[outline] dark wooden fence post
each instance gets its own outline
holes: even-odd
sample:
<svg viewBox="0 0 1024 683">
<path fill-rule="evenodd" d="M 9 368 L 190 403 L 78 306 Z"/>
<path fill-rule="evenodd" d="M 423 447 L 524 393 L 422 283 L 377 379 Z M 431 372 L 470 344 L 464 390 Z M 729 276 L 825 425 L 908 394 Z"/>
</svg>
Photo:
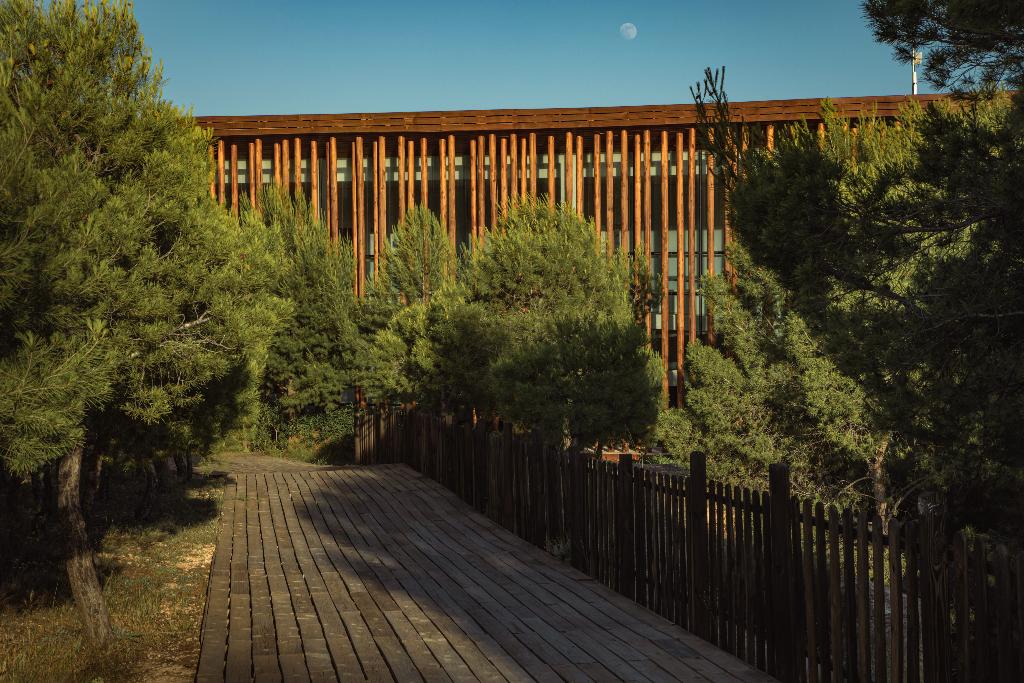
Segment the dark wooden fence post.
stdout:
<svg viewBox="0 0 1024 683">
<path fill-rule="evenodd" d="M 688 573 L 691 578 L 688 588 L 688 601 L 692 611 L 690 622 L 694 633 L 705 639 L 709 637 L 708 568 L 707 489 L 706 456 L 698 451 L 690 454 L 690 471 L 687 480 L 688 489 L 686 498 L 688 554 L 690 565 Z"/>
<path fill-rule="evenodd" d="M 635 581 L 633 561 L 634 557 L 633 500 L 633 457 L 631 453 L 620 453 L 618 465 L 618 499 L 616 509 L 616 518 L 615 537 L 618 548 L 617 567 L 617 584 L 619 593 L 635 600 Z"/>
<path fill-rule="evenodd" d="M 790 598 L 791 564 L 792 553 L 791 536 L 792 530 L 789 467 L 784 464 L 772 464 L 769 468 L 770 518 L 769 525 L 771 581 L 770 612 L 772 616 L 772 632 L 769 642 L 775 653 L 776 671 L 770 672 L 781 680 L 795 680 L 796 674 L 793 649 L 794 637 L 794 625 L 791 616 L 792 602 Z"/>
</svg>

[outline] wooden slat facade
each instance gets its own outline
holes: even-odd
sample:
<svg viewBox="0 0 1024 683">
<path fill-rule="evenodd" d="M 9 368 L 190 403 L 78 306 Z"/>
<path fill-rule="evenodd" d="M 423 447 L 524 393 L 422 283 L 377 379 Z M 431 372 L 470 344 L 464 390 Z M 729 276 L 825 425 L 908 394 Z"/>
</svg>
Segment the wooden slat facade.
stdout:
<svg viewBox="0 0 1024 683">
<path fill-rule="evenodd" d="M 714 161 L 697 144 L 697 114 L 693 104 L 602 108 L 199 117 L 198 123 L 213 130 L 211 195 L 236 213 L 239 195 L 258 203 L 257 187 L 272 183 L 306 194 L 334 239 L 349 238 L 357 262 L 355 292 L 362 294 L 376 267 L 390 231 L 407 210 L 420 203 L 439 215 L 455 247 L 474 247 L 515 198 L 526 194 L 546 196 L 550 203 L 562 202 L 594 222 L 595 233 L 608 251 L 625 250 L 648 261 L 661 302 L 647 321 L 653 345 L 663 359 L 666 398 L 673 404 L 683 400 L 684 344 L 700 338 L 714 341 L 714 328 L 697 286 L 704 272 L 732 275 L 721 248 L 730 240 L 724 193 L 716 192 Z M 732 102 L 731 113 L 743 122 L 742 140 L 757 126 L 765 145 L 772 148 L 777 126 L 803 121 L 819 123 L 821 99 Z M 910 97 L 837 98 L 831 101 L 839 114 L 894 116 Z M 237 147 L 249 152 L 245 172 L 239 173 Z M 917 96 L 923 105 L 943 96 Z M 266 159 L 264 145 L 273 153 Z"/>
</svg>

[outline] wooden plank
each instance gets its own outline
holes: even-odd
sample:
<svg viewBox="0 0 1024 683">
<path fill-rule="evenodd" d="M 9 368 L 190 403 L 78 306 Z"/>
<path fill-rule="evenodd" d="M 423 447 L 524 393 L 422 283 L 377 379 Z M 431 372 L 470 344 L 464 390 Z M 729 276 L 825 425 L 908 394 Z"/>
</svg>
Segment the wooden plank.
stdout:
<svg viewBox="0 0 1024 683">
<path fill-rule="evenodd" d="M 290 191 L 291 179 L 290 146 L 289 141 L 286 139 L 281 141 L 281 184 L 287 194 Z"/>
<path fill-rule="evenodd" d="M 714 157 L 708 151 L 706 155 L 706 229 L 707 233 L 706 242 L 707 263 L 706 268 L 707 277 L 714 277 L 716 272 L 715 265 L 716 256 L 715 247 L 715 186 Z M 705 301 L 706 331 L 708 344 L 713 345 L 717 342 L 714 330 L 713 313 Z"/>
<path fill-rule="evenodd" d="M 643 162 L 642 166 L 643 180 L 642 188 L 643 192 L 643 232 L 644 254 L 647 266 L 653 269 L 653 265 L 651 260 L 652 246 L 652 199 L 651 176 L 651 132 L 648 128 L 643 134 Z M 648 310 L 646 321 L 646 327 L 651 333 L 651 314 Z"/>
<path fill-rule="evenodd" d="M 482 239 L 485 227 L 489 227 L 487 215 L 487 190 L 486 167 L 485 163 L 487 151 L 487 146 L 486 139 L 483 135 L 477 136 L 477 151 L 476 164 L 477 183 L 478 191 L 476 196 L 477 200 L 477 238 L 478 242 Z"/>
<path fill-rule="evenodd" d="M 411 137 L 407 142 L 406 156 L 407 168 L 407 186 L 406 190 L 407 196 L 407 207 L 411 209 L 416 206 L 415 191 L 415 177 L 416 173 L 415 158 L 415 144 Z M 423 201 L 422 195 L 419 202 Z"/>
<path fill-rule="evenodd" d="M 255 174 L 256 168 L 255 142 L 248 142 L 248 149 L 247 178 L 247 187 L 249 195 L 250 206 L 255 206 L 256 190 Z"/>
<path fill-rule="evenodd" d="M 871 523 L 872 541 L 871 551 L 873 570 L 872 598 L 873 612 L 873 656 L 875 680 L 885 680 L 887 674 L 886 653 L 885 594 L 885 564 L 882 525 L 881 518 L 877 514 L 872 517 Z"/>
<path fill-rule="evenodd" d="M 325 179 L 328 185 L 329 221 L 332 239 L 336 243 L 340 238 L 340 212 L 338 198 L 338 183 L 337 176 L 338 160 L 337 143 L 336 138 L 331 137 L 329 141 L 329 153 Z M 316 163 L 315 154 L 316 150 L 314 146 L 312 162 Z"/>
<path fill-rule="evenodd" d="M 687 326 L 688 330 L 687 339 L 688 344 L 697 340 L 696 295 L 697 246 L 696 225 L 696 212 L 697 208 L 696 199 L 696 129 L 691 127 L 688 132 L 688 163 L 687 196 L 687 294 Z"/>
<path fill-rule="evenodd" d="M 281 166 L 281 142 L 273 142 L 273 163 L 274 185 L 280 187 L 282 183 Z"/>
<path fill-rule="evenodd" d="M 537 137 L 536 133 L 531 132 L 529 136 L 530 177 L 530 194 L 535 197 L 537 193 L 538 168 L 537 151 Z"/>
<path fill-rule="evenodd" d="M 676 279 L 676 365 L 677 371 L 676 406 L 683 406 L 685 394 L 685 318 L 684 301 L 685 279 L 685 253 L 684 211 L 683 132 L 678 130 L 675 134 L 675 165 L 676 169 L 675 200 L 676 232 L 677 238 L 675 275 Z"/>
<path fill-rule="evenodd" d="M 379 253 L 382 242 L 380 233 L 381 227 L 379 206 L 380 190 L 379 179 L 381 172 L 380 148 L 378 140 L 373 140 L 371 144 L 372 150 L 372 182 L 373 188 L 372 227 L 373 265 L 373 278 L 376 279 L 379 273 Z"/>
<path fill-rule="evenodd" d="M 294 186 L 296 195 L 303 194 L 302 163 L 302 146 L 300 137 L 294 137 L 293 142 Z"/>
<path fill-rule="evenodd" d="M 426 137 L 420 137 L 420 202 L 424 207 L 429 208 L 429 166 L 428 145 Z"/>
<path fill-rule="evenodd" d="M 239 213 L 239 205 L 238 207 L 239 195 L 238 168 L 238 146 L 234 142 L 231 146 L 230 158 L 231 178 L 231 212 L 237 217 Z"/>
<path fill-rule="evenodd" d="M 256 138 L 255 143 L 255 147 L 256 161 L 254 170 L 255 172 L 255 187 L 256 191 L 254 197 L 254 205 L 258 208 L 260 200 L 260 196 L 263 190 L 263 147 L 261 138 Z"/>
<path fill-rule="evenodd" d="M 310 174 L 310 201 L 313 214 L 318 217 L 320 216 L 319 197 L 320 193 L 319 186 L 319 171 L 318 142 L 315 138 L 309 142 L 310 148 L 309 168 Z M 332 241 L 337 239 L 337 235 L 333 232 L 333 224 L 329 218 L 326 222 L 328 223 L 328 228 Z"/>
<path fill-rule="evenodd" d="M 511 197 L 517 198 L 523 195 L 520 186 L 519 155 L 519 139 L 517 134 L 513 132 L 510 136 L 509 140 L 510 164 L 510 171 Z"/>
<path fill-rule="evenodd" d="M 378 187 L 377 194 L 378 236 L 374 254 L 379 253 L 381 261 L 385 256 L 385 247 L 388 242 L 388 222 L 387 173 L 388 161 L 386 136 L 380 135 L 377 142 L 379 167 L 375 178 Z"/>
<path fill-rule="evenodd" d="M 214 145 L 208 145 L 208 156 L 210 184 L 210 192 L 211 198 L 215 200 L 217 199 L 216 185 L 216 165 L 217 165 Z"/>
<path fill-rule="evenodd" d="M 582 135 L 576 137 L 576 162 L 575 177 L 576 185 L 575 189 L 576 205 L 576 211 L 582 217 L 584 213 L 584 139 Z"/>
<path fill-rule="evenodd" d="M 614 220 L 615 215 L 614 188 L 614 135 L 612 131 L 607 130 L 604 137 L 605 141 L 605 205 L 606 217 L 605 226 L 607 242 L 606 246 L 608 255 L 612 256 L 616 248 Z"/>
<path fill-rule="evenodd" d="M 828 589 L 830 622 L 829 628 L 831 679 L 834 683 L 838 683 L 843 680 L 842 598 L 841 589 L 840 542 L 840 522 L 839 513 L 834 505 L 830 505 L 828 511 Z"/>
<path fill-rule="evenodd" d="M 520 177 L 519 175 L 520 185 L 519 196 L 523 197 L 527 195 L 528 183 L 527 179 L 528 173 L 527 169 L 528 147 L 527 137 L 524 135 L 520 142 Z"/>
<path fill-rule="evenodd" d="M 892 520 L 889 525 L 888 533 L 889 585 L 889 611 L 891 628 L 889 661 L 891 665 L 890 674 L 890 680 L 896 682 L 905 680 L 904 671 L 904 651 L 903 628 L 904 623 L 903 600 L 903 564 L 902 541 L 902 526 L 899 520 Z"/>
<path fill-rule="evenodd" d="M 364 294 L 366 278 L 366 250 L 365 243 L 366 233 L 365 204 L 364 147 L 362 136 L 356 138 L 355 144 L 356 162 L 353 176 L 355 205 L 356 209 L 353 232 L 354 244 L 358 245 L 357 256 L 358 288 L 360 297 Z"/>
<path fill-rule="evenodd" d="M 634 134 L 633 159 L 633 235 L 634 257 L 639 260 L 643 259 L 643 254 L 646 250 L 643 245 L 645 234 L 642 221 L 642 203 L 643 197 L 642 193 L 641 160 L 641 134 Z M 647 328 L 649 331 L 649 316 L 647 316 Z M 649 258 L 647 264 L 649 265 Z"/>
<path fill-rule="evenodd" d="M 821 605 L 817 603 L 815 587 L 814 554 L 812 504 L 806 500 L 802 502 L 801 521 L 803 534 L 801 555 L 802 561 L 805 614 L 807 673 L 807 680 L 811 683 L 817 683 L 820 679 L 820 662 L 818 657 L 817 640 L 817 627 L 818 617 L 817 610 L 821 609 Z"/>
</svg>

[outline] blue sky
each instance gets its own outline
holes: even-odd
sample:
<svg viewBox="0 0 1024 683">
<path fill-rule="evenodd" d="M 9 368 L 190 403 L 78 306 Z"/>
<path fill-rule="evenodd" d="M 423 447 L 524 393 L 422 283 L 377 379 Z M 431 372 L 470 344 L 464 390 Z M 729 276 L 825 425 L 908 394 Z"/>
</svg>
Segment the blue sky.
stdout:
<svg viewBox="0 0 1024 683">
<path fill-rule="evenodd" d="M 910 66 L 894 61 L 889 48 L 875 43 L 862 17 L 859 0 L 608 2 L 510 0 L 467 2 L 350 1 L 135 0 L 136 12 L 144 37 L 165 68 L 165 95 L 177 104 L 192 107 L 195 114 L 328 113 L 516 107 L 598 106 L 692 102 L 688 87 L 700 78 L 705 66 L 727 66 L 727 90 L 732 100 L 901 94 L 910 91 Z M 627 21 L 638 27 L 635 39 L 626 41 L 618 30 Z"/>
</svg>

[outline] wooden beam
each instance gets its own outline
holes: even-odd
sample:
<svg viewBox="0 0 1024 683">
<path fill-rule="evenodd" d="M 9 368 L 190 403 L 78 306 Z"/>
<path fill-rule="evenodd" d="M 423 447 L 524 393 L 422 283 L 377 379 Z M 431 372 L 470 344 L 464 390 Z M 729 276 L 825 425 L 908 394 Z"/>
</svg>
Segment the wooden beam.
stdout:
<svg viewBox="0 0 1024 683">
<path fill-rule="evenodd" d="M 509 202 L 508 171 L 507 157 L 508 151 L 508 139 L 502 136 L 500 144 L 499 158 L 500 170 L 500 185 L 501 211 L 502 215 L 507 214 Z"/>
<path fill-rule="evenodd" d="M 577 213 L 583 217 L 585 204 L 584 199 L 584 139 L 582 135 L 578 135 L 576 141 L 576 167 L 575 172 L 576 185 L 575 192 Z"/>
<path fill-rule="evenodd" d="M 375 253 L 379 252 L 382 265 L 385 254 L 384 249 L 388 239 L 387 188 L 387 144 L 385 135 L 379 135 L 378 140 L 379 169 L 376 178 L 378 189 L 378 214 L 379 236 L 375 249 Z"/>
<path fill-rule="evenodd" d="M 520 197 L 526 196 L 528 187 L 527 180 L 528 173 L 527 170 L 528 146 L 527 139 L 524 135 L 520 142 Z"/>
<path fill-rule="evenodd" d="M 448 135 L 448 198 L 449 236 L 454 252 L 457 247 L 457 224 L 456 201 L 456 169 L 455 165 L 456 153 L 456 144 L 454 135 Z"/>
<path fill-rule="evenodd" d="M 629 210 L 630 206 L 629 197 L 629 164 L 628 157 L 629 151 L 628 134 L 624 129 L 620 134 L 620 194 L 621 216 L 619 230 L 619 249 L 628 253 L 630 248 L 629 231 Z"/>
<path fill-rule="evenodd" d="M 364 142 L 362 136 L 357 136 L 356 141 L 358 158 L 356 168 L 358 208 L 357 217 L 355 224 L 355 229 L 358 233 L 359 255 L 358 267 L 359 275 L 359 291 L 361 296 L 365 293 L 366 273 L 366 248 L 365 244 L 366 232 L 366 209 L 364 163 L 365 158 Z"/>
<path fill-rule="evenodd" d="M 562 199 L 564 204 L 573 206 L 575 209 L 575 200 L 574 195 L 575 189 L 574 174 L 575 166 L 573 162 L 574 142 L 574 137 L 572 132 L 566 132 L 565 140 L 564 161 L 564 177 L 562 178 L 564 190 Z"/>
<path fill-rule="evenodd" d="M 405 140 L 404 136 L 398 136 L 398 165 L 397 172 L 398 183 L 399 221 L 404 220 L 407 212 L 406 185 L 405 180 L 406 168 L 405 157 L 406 153 Z"/>
<path fill-rule="evenodd" d="M 530 175 L 530 194 L 536 196 L 537 192 L 538 178 L 537 142 L 536 133 L 531 132 L 529 136 Z"/>
<path fill-rule="evenodd" d="M 222 138 L 217 144 L 217 195 L 218 203 L 223 206 L 225 202 L 225 143 Z"/>
<path fill-rule="evenodd" d="M 684 260 L 686 251 L 684 245 L 684 182 L 683 161 L 684 145 L 682 131 L 677 131 L 675 135 L 676 186 L 675 193 L 677 248 L 677 255 L 675 272 L 677 285 L 676 308 L 676 332 L 677 336 L 676 357 L 677 374 L 676 401 L 677 408 L 683 405 L 685 388 L 684 357 L 685 334 L 684 319 Z"/>
<path fill-rule="evenodd" d="M 602 242 L 602 208 L 601 204 L 602 200 L 601 191 L 602 184 L 601 179 L 601 134 L 596 132 L 593 136 L 593 151 L 594 191 L 594 217 L 597 246 L 598 251 L 601 252 Z"/>
<path fill-rule="evenodd" d="M 238 170 L 238 149 L 237 144 L 232 143 L 230 157 L 231 179 L 231 212 L 237 217 L 239 213 L 238 205 L 239 195 Z"/>
<path fill-rule="evenodd" d="M 447 162 L 446 138 L 441 137 L 438 145 L 439 153 L 439 184 L 440 224 L 447 229 L 449 225 L 448 222 L 448 203 Z"/>
<path fill-rule="evenodd" d="M 470 241 L 472 250 L 476 248 L 478 226 L 477 205 L 477 140 L 471 137 L 470 142 L 470 205 Z"/>
<path fill-rule="evenodd" d="M 424 207 L 429 208 L 429 186 L 428 163 L 429 159 L 427 137 L 420 137 L 420 202 Z"/>
<path fill-rule="evenodd" d="M 549 206 L 555 206 L 555 139 L 553 135 L 548 135 L 548 142 L 547 171 L 548 179 L 548 200 Z"/>
<path fill-rule="evenodd" d="M 337 171 L 338 163 L 337 140 L 332 136 L 329 141 L 329 152 L 325 179 L 328 184 L 328 190 L 327 201 L 329 214 L 328 219 L 332 236 L 334 243 L 340 240 L 340 208 L 338 198 L 338 192 Z"/>
<path fill-rule="evenodd" d="M 607 252 L 610 257 L 615 251 L 614 217 L 614 166 L 613 162 L 614 150 L 614 134 L 610 130 L 605 133 L 605 208 L 606 214 Z"/>
<path fill-rule="evenodd" d="M 661 134 L 660 165 L 660 173 L 661 229 L 659 245 L 661 272 L 661 323 L 660 327 L 661 349 L 661 356 L 663 368 L 663 396 L 667 405 L 669 398 L 669 326 L 670 322 L 669 293 L 669 204 L 670 200 L 669 191 L 669 151 L 668 132 L 663 130 Z"/>
<path fill-rule="evenodd" d="M 489 168 L 487 169 L 489 193 L 490 205 L 490 209 L 488 226 L 493 227 L 496 222 L 498 203 L 498 187 L 496 135 L 491 133 L 488 139 L 488 158 Z"/>
<path fill-rule="evenodd" d="M 310 156 L 309 160 L 310 190 L 310 201 L 313 213 L 319 220 L 319 180 L 318 147 L 318 142 L 315 138 L 310 140 Z M 328 218 L 328 229 L 332 239 L 334 238 L 330 218 Z"/>
<path fill-rule="evenodd" d="M 208 147 L 209 174 L 210 180 L 210 191 L 211 199 L 217 200 L 216 183 L 217 164 L 216 157 L 215 146 L 211 143 Z"/>
</svg>

